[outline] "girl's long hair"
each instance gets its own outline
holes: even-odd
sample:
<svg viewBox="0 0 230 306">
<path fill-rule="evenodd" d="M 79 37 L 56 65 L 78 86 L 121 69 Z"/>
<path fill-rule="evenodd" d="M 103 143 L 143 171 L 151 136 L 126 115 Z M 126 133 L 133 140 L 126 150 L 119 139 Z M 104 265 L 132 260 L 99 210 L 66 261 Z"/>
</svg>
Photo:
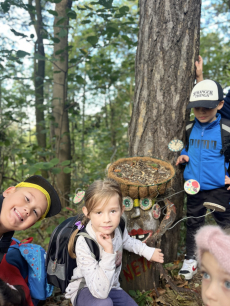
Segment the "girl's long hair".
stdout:
<svg viewBox="0 0 230 306">
<path fill-rule="evenodd" d="M 0 280 L 0 306 L 25 306 L 29 305 L 27 304 L 24 291 L 22 287 L 18 285 L 14 285 L 15 289 L 11 288 L 8 284 L 1 279 Z"/>
<path fill-rule="evenodd" d="M 95 209 L 97 205 L 99 205 L 102 200 L 105 200 L 104 206 L 108 203 L 111 198 L 117 194 L 119 198 L 119 202 L 121 210 L 122 210 L 122 195 L 120 187 L 117 182 L 111 179 L 107 178 L 103 180 L 97 180 L 92 183 L 88 188 L 86 191 L 85 196 L 85 206 L 87 209 L 88 215 Z M 76 255 L 74 251 L 75 246 L 74 244 L 75 238 L 79 230 L 77 228 L 72 234 L 69 241 L 68 246 L 68 251 L 71 258 L 76 258 Z M 90 219 L 85 216 L 82 221 L 82 225 L 86 226 Z"/>
</svg>

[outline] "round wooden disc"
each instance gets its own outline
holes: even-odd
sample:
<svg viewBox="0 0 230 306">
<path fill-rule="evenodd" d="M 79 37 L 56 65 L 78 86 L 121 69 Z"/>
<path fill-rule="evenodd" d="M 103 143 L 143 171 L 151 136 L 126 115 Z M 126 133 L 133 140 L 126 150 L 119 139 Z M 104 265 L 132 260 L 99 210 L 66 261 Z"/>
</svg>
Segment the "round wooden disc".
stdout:
<svg viewBox="0 0 230 306">
<path fill-rule="evenodd" d="M 83 199 L 85 195 L 85 191 L 78 191 L 75 195 L 73 202 L 76 204 L 80 203 Z"/>
<path fill-rule="evenodd" d="M 184 184 L 184 188 L 185 192 L 191 195 L 197 194 L 198 193 L 200 189 L 200 185 L 199 182 L 195 181 L 197 180 L 189 179 L 191 180 L 187 180 Z"/>
<path fill-rule="evenodd" d="M 152 199 L 150 198 L 141 198 L 140 201 L 140 206 L 142 210 L 147 210 L 151 208 L 152 206 Z"/>
<path fill-rule="evenodd" d="M 158 219 L 160 218 L 161 214 L 161 209 L 159 205 L 160 204 L 154 204 L 152 208 L 152 212 L 153 218 L 157 220 Z"/>
<path fill-rule="evenodd" d="M 129 211 L 132 210 L 133 206 L 133 202 L 134 202 L 132 198 L 127 196 L 128 197 L 123 197 L 122 202 L 123 200 L 123 204 L 125 207 L 125 211 Z"/>
<path fill-rule="evenodd" d="M 170 141 L 168 145 L 169 150 L 174 151 L 172 152 L 177 152 L 182 150 L 184 146 L 182 141 L 177 139 L 173 139 L 175 140 Z"/>
<path fill-rule="evenodd" d="M 226 208 L 218 204 L 213 203 L 209 202 L 204 202 L 203 205 L 207 208 L 212 210 L 216 209 L 214 210 L 220 212 L 225 212 L 226 210 Z"/>
</svg>

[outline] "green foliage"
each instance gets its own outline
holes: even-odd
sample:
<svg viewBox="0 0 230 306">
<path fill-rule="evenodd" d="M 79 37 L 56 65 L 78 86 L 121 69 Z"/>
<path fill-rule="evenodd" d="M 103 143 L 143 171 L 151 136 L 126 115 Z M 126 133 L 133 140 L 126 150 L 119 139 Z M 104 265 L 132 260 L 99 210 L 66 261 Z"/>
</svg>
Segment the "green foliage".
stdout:
<svg viewBox="0 0 230 306">
<path fill-rule="evenodd" d="M 129 293 L 134 299 L 139 306 L 143 306 L 152 305 L 152 304 L 154 301 L 155 300 L 151 297 L 149 295 L 151 291 L 144 291 L 140 292 L 139 290 L 129 290 Z"/>
</svg>

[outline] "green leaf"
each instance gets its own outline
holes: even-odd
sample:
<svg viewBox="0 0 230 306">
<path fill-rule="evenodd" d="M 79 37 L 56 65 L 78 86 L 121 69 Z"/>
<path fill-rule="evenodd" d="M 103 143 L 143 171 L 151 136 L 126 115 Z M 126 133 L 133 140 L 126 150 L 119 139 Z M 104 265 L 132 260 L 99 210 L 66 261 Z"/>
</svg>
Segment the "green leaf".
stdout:
<svg viewBox="0 0 230 306">
<path fill-rule="evenodd" d="M 61 165 L 61 166 L 65 166 L 69 165 L 71 161 L 70 160 L 66 160 L 62 162 Z"/>
<path fill-rule="evenodd" d="M 56 11 L 52 10 L 47 10 L 48 12 L 54 16 L 58 16 L 58 13 Z"/>
<path fill-rule="evenodd" d="M 53 166 L 57 165 L 59 163 L 59 159 L 57 158 L 53 158 L 53 159 L 49 161 Z"/>
<path fill-rule="evenodd" d="M 83 7 L 77 6 L 78 10 L 88 10 L 84 7 Z"/>
<path fill-rule="evenodd" d="M 40 54 L 39 53 L 35 53 L 34 58 L 40 60 L 46 60 L 46 58 Z"/>
<path fill-rule="evenodd" d="M 67 219 L 63 216 L 59 218 L 58 219 L 58 223 L 60 224 Z"/>
<path fill-rule="evenodd" d="M 62 72 L 60 71 L 53 71 L 54 74 L 58 74 Z"/>
<path fill-rule="evenodd" d="M 49 244 L 50 238 L 51 237 L 46 237 L 44 241 L 44 244 Z"/>
<path fill-rule="evenodd" d="M 113 1 L 114 0 L 100 0 L 97 2 L 107 8 L 111 8 Z"/>
<path fill-rule="evenodd" d="M 35 229 L 40 227 L 42 221 L 39 221 L 35 223 L 35 224 L 31 227 Z"/>
<path fill-rule="evenodd" d="M 121 6 L 123 7 L 119 8 L 119 12 L 123 15 L 124 15 L 128 14 L 126 13 L 129 12 L 129 7 L 127 6 Z"/>
<path fill-rule="evenodd" d="M 130 290 L 128 291 L 129 295 L 130 295 L 135 298 L 137 295 L 135 291 L 134 290 Z"/>
<path fill-rule="evenodd" d="M 56 37 L 51 37 L 51 40 L 55 43 L 59 43 L 60 41 L 60 39 Z"/>
<path fill-rule="evenodd" d="M 38 169 L 36 169 L 36 168 L 32 166 L 32 167 L 29 168 L 29 175 L 31 175 L 35 173 Z"/>
<path fill-rule="evenodd" d="M 63 49 L 61 49 L 57 51 L 56 50 L 55 55 L 58 55 L 64 52 L 66 50 Z"/>
<path fill-rule="evenodd" d="M 62 38 L 67 36 L 68 33 L 67 30 L 66 30 L 62 28 L 59 33 L 58 36 Z"/>
<path fill-rule="evenodd" d="M 67 174 L 70 173 L 71 173 L 72 169 L 68 167 L 65 167 L 63 170 L 63 172 Z"/>
<path fill-rule="evenodd" d="M 6 0 L 5 2 L 1 3 L 1 6 L 4 13 L 7 13 L 9 11 L 11 3 L 10 2 Z"/>
<path fill-rule="evenodd" d="M 84 79 L 79 75 L 77 75 L 76 78 L 77 83 L 80 84 L 85 84 L 86 83 Z"/>
<path fill-rule="evenodd" d="M 87 24 L 91 22 L 91 20 L 87 19 L 88 20 L 84 20 L 80 23 L 83 24 Z"/>
<path fill-rule="evenodd" d="M 26 55 L 30 55 L 30 53 L 20 50 L 18 50 L 16 54 L 17 57 L 22 58 L 26 56 Z"/>
<path fill-rule="evenodd" d="M 52 168 L 51 171 L 53 174 L 59 174 L 61 171 L 61 169 L 59 168 Z"/>
<path fill-rule="evenodd" d="M 94 46 L 95 45 L 96 45 L 98 41 L 98 37 L 96 36 L 89 36 L 88 35 L 87 40 L 90 44 Z"/>
<path fill-rule="evenodd" d="M 86 55 L 87 53 L 88 55 L 88 51 L 86 49 L 82 49 L 81 47 L 80 52 Z"/>
<path fill-rule="evenodd" d="M 67 16 L 71 19 L 76 19 L 77 17 L 77 15 L 75 11 L 73 10 L 68 10 L 67 12 Z"/>
<path fill-rule="evenodd" d="M 62 22 L 63 24 L 66 19 L 66 17 L 63 17 L 59 19 L 55 25 L 58 26 L 62 24 Z"/>
<path fill-rule="evenodd" d="M 29 37 L 27 36 L 22 33 L 15 31 L 17 30 L 11 29 L 10 29 L 14 34 L 15 36 L 19 36 L 24 37 L 22 38 Z"/>
</svg>

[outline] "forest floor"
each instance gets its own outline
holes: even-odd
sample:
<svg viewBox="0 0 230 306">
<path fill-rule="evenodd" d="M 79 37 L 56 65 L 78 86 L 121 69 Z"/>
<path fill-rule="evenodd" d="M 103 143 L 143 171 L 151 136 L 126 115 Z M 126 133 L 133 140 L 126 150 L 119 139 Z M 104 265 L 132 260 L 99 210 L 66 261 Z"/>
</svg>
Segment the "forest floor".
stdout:
<svg viewBox="0 0 230 306">
<path fill-rule="evenodd" d="M 184 280 L 182 277 L 178 276 L 178 272 L 182 265 L 182 260 L 176 260 L 175 262 L 164 265 L 164 267 L 174 285 L 177 286 L 178 290 L 173 290 L 169 283 L 165 279 L 161 278 L 160 285 L 157 289 L 158 293 L 153 289 L 149 291 L 129 291 L 130 294 L 135 300 L 139 306 L 159 306 L 163 305 L 170 306 L 202 306 L 201 291 L 201 280 L 202 276 L 199 270 L 192 280 L 188 281 Z M 57 305 L 62 306 L 72 306 L 70 300 L 66 300 L 61 292 L 57 289 L 55 289 L 53 295 L 47 299 L 45 303 L 39 303 L 39 306 L 53 306 Z M 184 292 L 178 291 L 180 290 Z"/>
</svg>

